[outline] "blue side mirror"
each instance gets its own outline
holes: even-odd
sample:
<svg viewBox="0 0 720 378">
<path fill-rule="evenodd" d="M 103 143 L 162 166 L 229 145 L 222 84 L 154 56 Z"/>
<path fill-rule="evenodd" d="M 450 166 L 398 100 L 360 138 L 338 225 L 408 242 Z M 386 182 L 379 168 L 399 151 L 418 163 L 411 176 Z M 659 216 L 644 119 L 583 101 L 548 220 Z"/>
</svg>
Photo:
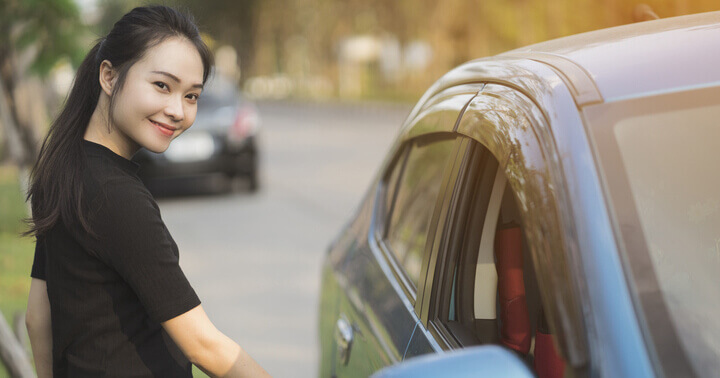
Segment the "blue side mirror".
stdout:
<svg viewBox="0 0 720 378">
<path fill-rule="evenodd" d="M 443 354 L 434 354 L 417 357 L 383 369 L 375 373 L 371 378 L 405 378 L 444 377 L 450 378 L 473 377 L 533 378 L 533 375 L 524 362 L 512 352 L 502 347 L 495 345 L 484 345 L 464 349 Z"/>
</svg>

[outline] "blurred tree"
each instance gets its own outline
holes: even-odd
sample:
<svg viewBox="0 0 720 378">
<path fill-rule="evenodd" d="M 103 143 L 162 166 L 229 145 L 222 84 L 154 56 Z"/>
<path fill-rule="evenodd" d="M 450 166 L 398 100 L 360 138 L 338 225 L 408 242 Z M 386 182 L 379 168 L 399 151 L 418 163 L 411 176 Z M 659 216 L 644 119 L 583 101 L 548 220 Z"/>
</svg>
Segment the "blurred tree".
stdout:
<svg viewBox="0 0 720 378">
<path fill-rule="evenodd" d="M 174 4 L 188 9 L 194 16 L 201 31 L 208 34 L 219 43 L 231 45 L 237 52 L 242 74 L 252 71 L 254 44 L 254 30 L 258 19 L 257 14 L 260 0 L 214 0 L 210 2 L 203 2 L 195 0 L 171 0 Z M 266 0 L 263 2 L 271 2 L 271 0 Z"/>
<path fill-rule="evenodd" d="M 412 82 L 413 76 L 406 75 L 391 84 L 399 91 L 420 92 L 447 70 L 466 60 L 491 55 L 541 41 L 647 19 L 647 15 L 655 14 L 663 18 L 720 9 L 716 0 L 448 0 L 440 2 L 429 0 L 264 0 L 255 6 L 254 34 L 255 40 L 251 57 L 255 62 L 251 75 L 291 74 L 287 60 L 294 58 L 286 52 L 289 41 L 302 41 L 308 45 L 310 74 L 321 74 L 333 78 L 337 85 L 338 46 L 344 39 L 359 35 L 369 35 L 379 38 L 390 36 L 396 38 L 402 49 L 415 40 L 427 41 L 433 48 L 432 63 L 417 82 Z"/>
<path fill-rule="evenodd" d="M 37 154 L 38 141 L 30 120 L 26 119 L 18 112 L 16 95 L 18 86 L 25 77 L 32 75 L 45 77 L 60 59 L 69 58 L 71 62 L 78 63 L 82 60 L 84 52 L 77 41 L 84 28 L 81 22 L 78 8 L 73 0 L 36 0 L 32 1 L 12 0 L 0 0 L 0 114 L 0 121 L 4 129 L 5 137 L 0 148 L 15 163 L 21 166 L 30 165 Z"/>
<path fill-rule="evenodd" d="M 92 27 L 98 36 L 104 36 L 108 34 L 116 22 L 126 13 L 136 6 L 140 5 L 140 2 L 136 0 L 98 0 L 99 17 Z"/>
<path fill-rule="evenodd" d="M 525 45 L 573 34 L 630 23 L 637 19 L 638 8 L 643 11 L 641 16 L 654 13 L 663 18 L 718 9 L 717 0 L 448 0 L 440 2 L 432 0 L 217 0 L 206 2 L 194 0 L 164 0 L 169 4 L 185 7 L 197 18 L 200 28 L 219 43 L 232 45 L 238 53 L 243 77 L 283 75 L 299 82 L 308 77 L 324 77 L 338 85 L 340 47 L 345 40 L 362 35 L 386 41 L 397 41 L 400 52 L 406 52 L 406 48 L 419 41 L 429 44 L 432 48 L 431 62 L 423 72 L 398 72 L 399 77 L 388 81 L 376 72 L 381 65 L 374 61 L 366 67 L 372 77 L 369 84 L 385 91 L 416 96 L 447 70 L 467 60 L 495 54 Z M 102 22 L 107 31 L 114 21 L 133 6 L 153 0 L 99 0 L 108 8 Z M 401 53 L 401 60 L 407 57 Z"/>
</svg>

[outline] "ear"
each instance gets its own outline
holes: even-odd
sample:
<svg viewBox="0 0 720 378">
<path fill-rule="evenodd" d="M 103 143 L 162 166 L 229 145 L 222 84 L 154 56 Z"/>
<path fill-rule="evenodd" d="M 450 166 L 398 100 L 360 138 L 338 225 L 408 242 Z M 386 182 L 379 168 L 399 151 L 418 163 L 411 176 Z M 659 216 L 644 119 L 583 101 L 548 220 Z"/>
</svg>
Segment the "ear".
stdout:
<svg viewBox="0 0 720 378">
<path fill-rule="evenodd" d="M 109 96 L 112 94 L 112 91 L 117 79 L 117 73 L 110 62 L 104 59 L 100 66 L 99 73 L 99 82 L 103 91 Z"/>
</svg>

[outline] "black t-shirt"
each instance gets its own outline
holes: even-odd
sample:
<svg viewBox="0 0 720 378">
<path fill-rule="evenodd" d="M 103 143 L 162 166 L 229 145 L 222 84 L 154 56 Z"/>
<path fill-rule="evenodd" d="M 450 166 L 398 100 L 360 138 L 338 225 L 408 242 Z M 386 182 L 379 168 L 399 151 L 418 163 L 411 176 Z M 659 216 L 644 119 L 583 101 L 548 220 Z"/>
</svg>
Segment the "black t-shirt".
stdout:
<svg viewBox="0 0 720 378">
<path fill-rule="evenodd" d="M 138 165 L 114 153 L 101 145 L 84 140 L 83 147 L 87 157 L 83 176 L 84 202 L 89 208 L 88 220 L 94 236 L 87 234 L 78 223 L 68 225 L 60 221 L 49 231 L 38 237 L 31 276 L 46 281 L 51 310 L 53 345 L 53 369 L 55 377 L 191 377 L 191 365 L 160 324 L 199 305 L 200 301 L 178 265 L 179 258 L 177 246 L 163 222 L 156 202 L 136 175 Z"/>
</svg>

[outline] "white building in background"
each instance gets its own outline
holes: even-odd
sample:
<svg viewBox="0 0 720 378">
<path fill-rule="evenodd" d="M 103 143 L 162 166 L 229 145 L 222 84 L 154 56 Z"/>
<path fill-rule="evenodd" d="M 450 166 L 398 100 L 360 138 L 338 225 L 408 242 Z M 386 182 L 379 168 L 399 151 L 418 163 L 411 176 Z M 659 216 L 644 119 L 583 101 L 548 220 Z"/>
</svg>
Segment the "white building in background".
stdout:
<svg viewBox="0 0 720 378">
<path fill-rule="evenodd" d="M 215 61 L 215 67 L 218 73 L 237 82 L 241 79 L 241 71 L 240 64 L 236 50 L 232 46 L 224 45 L 214 51 Z"/>
<path fill-rule="evenodd" d="M 346 38 L 340 42 L 338 58 L 338 87 L 340 97 L 358 97 L 362 95 L 364 87 L 364 82 L 368 80 L 369 72 L 368 65 L 379 60 L 382 47 L 381 41 L 376 37 L 369 35 L 358 35 Z"/>
<path fill-rule="evenodd" d="M 421 72 L 427 69 L 432 61 L 433 55 L 433 50 L 429 43 L 421 40 L 413 40 L 404 47 L 403 54 L 403 65 L 405 69 L 414 72 Z"/>
<path fill-rule="evenodd" d="M 433 53 L 430 44 L 421 40 L 414 40 L 403 47 L 395 36 L 387 35 L 380 37 L 369 35 L 359 35 L 346 38 L 340 44 L 338 51 L 338 87 L 340 97 L 358 97 L 362 95 L 369 85 L 369 81 L 377 75 L 386 83 L 394 84 L 411 74 L 424 71 L 432 61 Z"/>
</svg>

